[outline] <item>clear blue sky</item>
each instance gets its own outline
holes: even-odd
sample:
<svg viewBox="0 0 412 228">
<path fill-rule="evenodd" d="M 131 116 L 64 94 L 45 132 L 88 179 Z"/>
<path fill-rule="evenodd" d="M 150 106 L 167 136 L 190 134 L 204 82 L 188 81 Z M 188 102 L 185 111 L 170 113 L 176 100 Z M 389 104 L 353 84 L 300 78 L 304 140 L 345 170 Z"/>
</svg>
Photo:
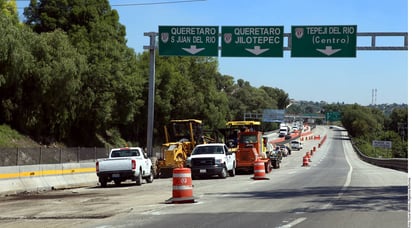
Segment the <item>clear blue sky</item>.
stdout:
<svg viewBox="0 0 412 228">
<path fill-rule="evenodd" d="M 408 0 L 384 0 L 380 1 L 372 0 L 289 0 L 285 1 L 269 0 L 211 0 L 181 3 L 165 4 L 143 4 L 161 2 L 177 2 L 177 0 L 110 0 L 113 9 L 118 10 L 120 17 L 120 23 L 126 26 L 127 32 L 128 46 L 132 48 L 138 53 L 143 52 L 143 46 L 149 44 L 149 37 L 142 36 L 144 32 L 158 32 L 158 25 L 227 26 L 284 26 L 284 33 L 291 33 L 291 25 L 357 25 L 357 32 L 408 32 Z M 220 73 L 251 82 L 252 86 L 258 87 L 263 85 L 282 89 L 293 99 L 297 100 L 354 103 L 368 106 L 372 101 L 372 89 L 377 89 L 376 103 L 408 103 L 408 86 L 407 51 L 357 51 L 357 58 L 290 58 L 290 51 L 284 51 L 284 58 L 246 58 L 218 57 Z M 377 39 L 377 45 L 394 46 L 401 46 L 403 41 L 399 39 Z M 358 45 L 366 45 L 367 40 L 358 38 Z M 29 2 L 18 2 L 18 7 L 24 7 Z M 115 6 L 122 4 L 137 4 L 132 6 Z"/>
</svg>

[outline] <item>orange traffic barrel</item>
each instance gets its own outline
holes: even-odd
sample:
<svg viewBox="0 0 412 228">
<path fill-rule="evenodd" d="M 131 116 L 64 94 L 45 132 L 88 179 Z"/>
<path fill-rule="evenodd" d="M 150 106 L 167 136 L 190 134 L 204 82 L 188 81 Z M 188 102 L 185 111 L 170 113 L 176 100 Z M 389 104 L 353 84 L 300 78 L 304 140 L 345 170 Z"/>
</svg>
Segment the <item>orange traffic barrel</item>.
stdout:
<svg viewBox="0 0 412 228">
<path fill-rule="evenodd" d="M 306 157 L 307 157 L 309 162 L 311 162 L 311 156 L 310 152 L 306 152 Z"/>
<path fill-rule="evenodd" d="M 266 174 L 264 161 L 258 160 L 254 162 L 254 175 L 253 179 L 258 180 L 266 180 L 269 178 L 266 178 Z"/>
<path fill-rule="evenodd" d="M 173 183 L 172 198 L 165 202 L 170 203 L 194 203 L 193 190 L 192 180 L 191 173 L 191 169 L 189 168 L 177 168 L 173 169 Z"/>
<path fill-rule="evenodd" d="M 303 162 L 302 166 L 309 166 L 309 158 L 306 156 L 303 157 Z"/>
</svg>

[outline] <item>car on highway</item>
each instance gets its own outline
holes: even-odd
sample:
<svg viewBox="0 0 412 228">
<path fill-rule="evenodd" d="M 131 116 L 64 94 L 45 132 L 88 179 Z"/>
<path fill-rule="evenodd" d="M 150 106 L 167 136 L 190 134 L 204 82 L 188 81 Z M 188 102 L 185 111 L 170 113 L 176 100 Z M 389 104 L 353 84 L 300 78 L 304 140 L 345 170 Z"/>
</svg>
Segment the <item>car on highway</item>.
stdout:
<svg viewBox="0 0 412 228">
<path fill-rule="evenodd" d="M 291 148 L 293 150 L 298 150 L 298 151 L 304 148 L 303 147 L 303 146 L 301 142 L 296 140 L 294 140 L 290 142 Z"/>
<path fill-rule="evenodd" d="M 281 152 L 284 156 L 285 157 L 289 155 L 291 155 L 291 148 L 284 144 L 280 144 L 279 147 L 279 148 Z"/>
<path fill-rule="evenodd" d="M 287 140 L 291 139 L 291 135 L 289 134 L 288 134 L 284 136 L 285 138 L 285 140 Z"/>
<path fill-rule="evenodd" d="M 276 153 L 280 153 L 283 157 L 287 157 L 289 154 L 287 149 L 285 145 L 281 144 L 282 145 L 276 145 L 274 149 L 274 150 Z"/>
<path fill-rule="evenodd" d="M 273 147 L 273 146 L 270 142 L 267 147 L 267 155 L 270 159 L 272 167 L 276 169 L 280 168 L 280 164 L 282 160 L 283 156 L 280 150 L 280 147 Z"/>
</svg>

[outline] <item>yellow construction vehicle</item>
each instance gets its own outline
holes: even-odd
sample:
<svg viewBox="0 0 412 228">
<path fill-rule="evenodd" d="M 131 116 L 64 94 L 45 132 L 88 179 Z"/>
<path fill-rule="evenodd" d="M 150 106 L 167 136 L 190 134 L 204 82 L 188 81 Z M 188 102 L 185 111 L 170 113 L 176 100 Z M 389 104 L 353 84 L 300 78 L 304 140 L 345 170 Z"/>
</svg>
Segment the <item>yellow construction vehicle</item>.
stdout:
<svg viewBox="0 0 412 228">
<path fill-rule="evenodd" d="M 164 127 L 165 134 L 165 138 L 166 142 L 162 146 L 160 159 L 157 162 L 157 173 L 158 177 L 171 177 L 173 172 L 173 168 L 183 167 L 187 158 L 191 153 L 194 148 L 197 144 L 203 144 L 207 142 L 203 135 L 202 122 L 201 120 L 191 119 L 185 119 L 181 120 L 171 120 L 169 125 Z"/>
<path fill-rule="evenodd" d="M 254 164 L 257 161 L 263 161 L 265 165 L 265 169 L 266 173 L 271 172 L 272 168 L 271 164 L 266 152 L 267 148 L 266 149 L 267 138 L 263 137 L 263 134 L 261 130 L 261 125 L 260 121 L 229 121 L 226 125 L 227 129 L 232 129 L 232 133 L 228 135 L 232 136 L 228 139 L 230 145 L 233 139 L 235 142 L 232 147 L 232 151 L 236 153 L 236 170 L 253 172 Z"/>
</svg>

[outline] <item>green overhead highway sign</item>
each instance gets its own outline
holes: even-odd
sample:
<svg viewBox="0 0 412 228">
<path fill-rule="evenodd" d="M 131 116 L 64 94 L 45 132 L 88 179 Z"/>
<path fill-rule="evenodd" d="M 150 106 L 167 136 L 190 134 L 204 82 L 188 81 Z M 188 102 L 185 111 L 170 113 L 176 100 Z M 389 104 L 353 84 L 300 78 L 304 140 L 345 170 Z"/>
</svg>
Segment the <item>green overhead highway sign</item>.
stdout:
<svg viewBox="0 0 412 228">
<path fill-rule="evenodd" d="M 341 119 L 341 113 L 339 112 L 327 112 L 326 111 L 325 116 L 326 121 L 340 121 Z"/>
<path fill-rule="evenodd" d="M 222 26 L 221 49 L 221 56 L 224 57 L 283 57 L 283 26 Z"/>
<path fill-rule="evenodd" d="M 218 56 L 219 28 L 218 26 L 159 26 L 159 55 L 164 56 Z"/>
<path fill-rule="evenodd" d="M 291 57 L 356 57 L 357 25 L 340 25 L 338 26 L 292 26 L 292 40 Z"/>
</svg>

